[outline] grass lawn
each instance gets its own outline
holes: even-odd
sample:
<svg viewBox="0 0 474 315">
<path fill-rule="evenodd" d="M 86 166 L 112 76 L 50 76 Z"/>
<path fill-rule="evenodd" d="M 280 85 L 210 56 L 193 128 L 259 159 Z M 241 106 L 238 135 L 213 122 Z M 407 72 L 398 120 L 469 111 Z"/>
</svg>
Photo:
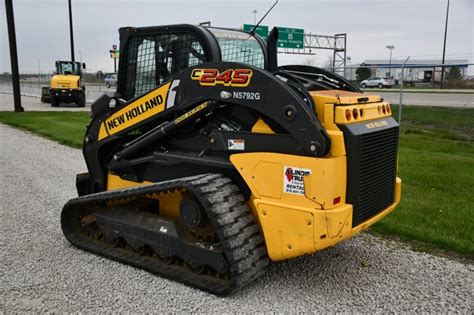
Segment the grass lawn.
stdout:
<svg viewBox="0 0 474 315">
<path fill-rule="evenodd" d="M 423 242 L 425 249 L 442 249 L 459 253 L 474 258 L 474 109 L 433 108 L 413 106 L 405 106 L 403 110 L 399 157 L 399 174 L 403 182 L 401 203 L 397 210 L 373 226 L 371 230 L 377 233 L 396 236 L 402 239 Z M 22 113 L 0 112 L 0 122 L 31 131 L 73 147 L 81 148 L 85 127 L 89 121 L 88 113 L 82 112 L 30 112 Z M 395 105 L 394 116 L 398 118 Z"/>
<path fill-rule="evenodd" d="M 474 257 L 474 146 L 472 142 L 446 139 L 444 134 L 416 128 L 407 127 L 400 139 L 399 160 L 399 175 L 402 179 L 402 200 L 398 208 L 391 214 L 370 228 L 378 233 L 394 235 L 406 240 L 415 240 L 425 242 L 445 250 L 451 250 Z"/>
<path fill-rule="evenodd" d="M 85 132 L 85 128 L 88 124 L 90 120 L 89 114 L 86 112 L 27 112 L 20 113 L 6 112 L 0 112 L 0 122 L 8 125 L 33 132 L 58 142 L 62 144 L 77 148 L 81 148 L 82 146 Z"/>
</svg>

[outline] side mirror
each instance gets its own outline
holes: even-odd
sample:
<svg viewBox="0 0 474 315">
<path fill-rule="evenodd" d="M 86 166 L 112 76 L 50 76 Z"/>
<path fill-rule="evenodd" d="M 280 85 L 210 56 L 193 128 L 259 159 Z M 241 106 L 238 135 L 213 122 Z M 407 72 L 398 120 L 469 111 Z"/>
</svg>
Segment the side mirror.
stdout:
<svg viewBox="0 0 474 315">
<path fill-rule="evenodd" d="M 86 69 L 86 64 L 84 63 L 82 63 L 82 68 L 85 69 Z"/>
</svg>

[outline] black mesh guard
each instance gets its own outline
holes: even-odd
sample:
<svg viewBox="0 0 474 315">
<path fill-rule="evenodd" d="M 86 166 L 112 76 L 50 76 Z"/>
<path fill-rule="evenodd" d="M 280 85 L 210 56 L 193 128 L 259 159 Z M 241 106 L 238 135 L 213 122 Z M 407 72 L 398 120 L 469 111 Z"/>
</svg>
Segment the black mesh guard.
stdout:
<svg viewBox="0 0 474 315">
<path fill-rule="evenodd" d="M 353 225 L 354 227 L 374 216 L 391 205 L 394 201 L 395 186 L 397 166 L 398 137 L 399 125 L 393 118 L 389 117 L 378 121 L 384 124 L 380 127 L 372 128 L 367 127 L 368 122 L 357 123 L 338 126 L 343 130 L 347 155 L 347 162 L 348 170 L 346 202 L 353 205 Z"/>
<path fill-rule="evenodd" d="M 184 32 L 170 34 L 161 34 L 152 36 L 134 37 L 130 40 L 128 46 L 123 53 L 126 54 L 122 60 L 126 60 L 126 65 L 120 69 L 123 73 L 119 76 L 125 79 L 126 83 L 123 98 L 128 100 L 138 96 L 152 89 L 166 81 L 174 74 L 186 68 L 191 67 L 206 61 L 206 58 L 202 46 L 199 42 L 192 34 Z"/>
</svg>

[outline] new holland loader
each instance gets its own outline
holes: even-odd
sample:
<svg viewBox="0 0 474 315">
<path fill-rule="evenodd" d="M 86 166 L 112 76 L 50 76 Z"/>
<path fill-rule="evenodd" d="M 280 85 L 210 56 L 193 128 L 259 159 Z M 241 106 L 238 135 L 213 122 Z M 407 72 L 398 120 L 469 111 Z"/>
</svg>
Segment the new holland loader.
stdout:
<svg viewBox="0 0 474 315">
<path fill-rule="evenodd" d="M 397 156 L 399 125 L 391 116 L 391 106 L 378 96 L 365 94 L 338 75 L 315 67 L 299 65 L 277 66 L 277 29 L 272 29 L 267 43 L 254 34 L 236 30 L 190 25 L 167 26 L 120 29 L 120 58 L 117 93 L 112 96 L 102 95 L 92 106 L 92 118 L 85 135 L 83 149 L 88 172 L 77 176 L 78 197 L 67 202 L 61 213 L 61 225 L 66 238 L 78 248 L 220 295 L 231 293 L 261 276 L 270 262 L 288 259 L 316 252 L 339 243 L 366 228 L 394 210 L 400 199 L 401 181 L 397 176 Z"/>
<path fill-rule="evenodd" d="M 72 61 L 56 61 L 55 65 L 56 69 L 55 74 L 51 79 L 49 87 L 43 87 L 42 90 L 41 101 L 45 103 L 51 103 L 51 107 L 58 107 L 61 102 L 74 103 L 79 107 L 84 107 L 86 103 L 86 99 L 85 86 L 81 85 L 82 69 L 85 69 L 85 65 L 86 64 Z"/>
</svg>

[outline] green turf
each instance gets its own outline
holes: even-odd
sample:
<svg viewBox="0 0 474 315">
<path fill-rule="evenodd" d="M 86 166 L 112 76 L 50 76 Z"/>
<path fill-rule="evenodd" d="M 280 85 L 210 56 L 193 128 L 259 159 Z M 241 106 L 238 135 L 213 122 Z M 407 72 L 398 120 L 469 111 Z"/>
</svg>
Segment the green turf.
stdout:
<svg viewBox="0 0 474 315">
<path fill-rule="evenodd" d="M 446 138 L 456 140 L 474 140 L 474 108 L 434 107 L 415 106 L 405 105 L 402 108 L 402 130 L 410 130 L 413 132 L 436 133 L 432 136 Z M 392 106 L 393 111 L 393 115 L 398 121 L 398 105 Z"/>
<path fill-rule="evenodd" d="M 72 147 L 81 148 L 84 138 L 85 128 L 88 124 L 90 120 L 88 112 L 68 112 L 25 112 L 21 113 L 7 112 L 0 112 L 0 122 L 8 125 L 33 132 L 58 142 Z"/>
<path fill-rule="evenodd" d="M 403 110 L 399 157 L 399 176 L 403 179 L 402 201 L 399 207 L 391 214 L 373 226 L 372 231 L 387 235 L 394 235 L 406 240 L 420 241 L 432 247 L 454 251 L 469 256 L 474 256 L 474 131 L 474 109 L 433 108 L 413 106 L 405 106 Z M 81 147 L 85 128 L 89 121 L 88 114 L 83 112 L 30 112 L 22 113 L 0 112 L 0 122 L 31 131 L 73 147 Z M 395 106 L 393 115 L 397 117 Z"/>
<path fill-rule="evenodd" d="M 426 133 L 412 132 L 408 126 L 400 138 L 399 159 L 399 175 L 402 179 L 402 201 L 398 208 L 391 214 L 373 226 L 372 229 L 378 233 L 396 235 L 403 239 L 420 241 L 428 243 L 445 250 L 452 250 L 474 257 L 474 145 L 470 142 L 443 138 L 443 134 L 430 132 Z"/>
</svg>

